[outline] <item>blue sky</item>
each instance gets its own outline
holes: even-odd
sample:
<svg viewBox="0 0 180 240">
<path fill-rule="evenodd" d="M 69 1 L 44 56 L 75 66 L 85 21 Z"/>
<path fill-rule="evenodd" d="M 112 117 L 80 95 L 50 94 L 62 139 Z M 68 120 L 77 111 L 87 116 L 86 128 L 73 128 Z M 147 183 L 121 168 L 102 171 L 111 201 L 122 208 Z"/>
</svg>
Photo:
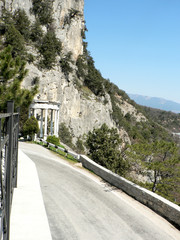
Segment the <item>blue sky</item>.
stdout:
<svg viewBox="0 0 180 240">
<path fill-rule="evenodd" d="M 86 40 L 88 43 L 88 48 L 95 62 L 96 67 L 100 70 L 103 76 L 128 93 L 131 93 L 154 97 L 160 97 L 178 102 L 180 103 L 180 0 L 91 0 L 85 0 L 85 18 L 88 31 L 86 34 Z"/>
</svg>

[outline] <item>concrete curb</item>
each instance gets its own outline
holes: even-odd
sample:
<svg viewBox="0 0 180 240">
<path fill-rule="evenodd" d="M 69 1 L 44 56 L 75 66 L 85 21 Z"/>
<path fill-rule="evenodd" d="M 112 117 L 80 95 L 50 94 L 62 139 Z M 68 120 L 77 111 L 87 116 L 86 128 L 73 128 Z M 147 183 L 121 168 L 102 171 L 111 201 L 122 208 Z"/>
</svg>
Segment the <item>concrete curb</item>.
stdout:
<svg viewBox="0 0 180 240">
<path fill-rule="evenodd" d="M 31 159 L 26 156 L 20 149 L 17 155 L 19 155 L 18 160 L 18 178 L 17 187 L 14 191 L 12 205 L 11 215 L 10 234 L 10 240 L 52 240 L 48 221 L 44 204 L 41 190 L 38 176 L 35 164 L 33 163 Z"/>
<path fill-rule="evenodd" d="M 99 176 L 111 184 L 122 190 L 129 195 L 153 210 L 154 211 L 166 219 L 173 224 L 179 229 L 180 229 L 180 207 L 177 205 L 156 194 L 131 182 L 107 169 L 99 165 L 87 157 L 87 156 L 82 155 L 80 156 L 80 160 L 82 163 L 83 167 L 84 167 L 92 171 Z"/>
</svg>

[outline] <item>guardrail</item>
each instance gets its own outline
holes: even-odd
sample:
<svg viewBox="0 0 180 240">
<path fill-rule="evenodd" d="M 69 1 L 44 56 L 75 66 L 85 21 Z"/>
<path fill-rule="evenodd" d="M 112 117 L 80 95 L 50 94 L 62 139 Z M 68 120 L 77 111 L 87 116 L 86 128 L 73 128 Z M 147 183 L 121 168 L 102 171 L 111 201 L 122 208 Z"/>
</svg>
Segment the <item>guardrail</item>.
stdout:
<svg viewBox="0 0 180 240">
<path fill-rule="evenodd" d="M 14 113 L 14 101 L 7 101 L 7 113 L 0 114 L 0 240 L 9 240 L 10 226 L 10 217 L 12 198 L 13 194 L 13 190 L 17 185 L 17 168 L 18 146 L 19 122 L 19 113 Z"/>
</svg>

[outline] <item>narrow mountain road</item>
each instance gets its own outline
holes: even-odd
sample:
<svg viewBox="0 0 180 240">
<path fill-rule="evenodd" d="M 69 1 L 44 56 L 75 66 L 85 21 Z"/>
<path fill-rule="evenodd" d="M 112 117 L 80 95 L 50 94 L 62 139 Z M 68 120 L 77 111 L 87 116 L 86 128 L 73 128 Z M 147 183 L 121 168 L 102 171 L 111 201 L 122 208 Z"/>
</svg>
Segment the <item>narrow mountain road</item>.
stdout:
<svg viewBox="0 0 180 240">
<path fill-rule="evenodd" d="M 107 184 L 99 178 L 79 166 L 67 162 L 61 159 L 55 154 L 44 148 L 38 145 L 25 143 L 20 142 L 20 149 L 35 162 L 39 176 L 42 192 L 53 240 L 139 240 L 180 240 L 180 232 L 165 220 L 147 208 L 120 191 Z"/>
</svg>

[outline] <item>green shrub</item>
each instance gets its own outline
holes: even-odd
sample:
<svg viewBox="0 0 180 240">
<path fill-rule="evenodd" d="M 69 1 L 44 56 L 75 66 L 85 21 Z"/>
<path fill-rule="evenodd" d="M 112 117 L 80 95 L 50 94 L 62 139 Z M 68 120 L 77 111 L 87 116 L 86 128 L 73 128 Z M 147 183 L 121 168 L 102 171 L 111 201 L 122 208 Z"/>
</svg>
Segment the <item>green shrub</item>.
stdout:
<svg viewBox="0 0 180 240">
<path fill-rule="evenodd" d="M 69 130 L 65 124 L 66 123 L 61 123 L 59 129 L 59 134 L 60 138 L 63 143 L 69 145 L 67 146 L 71 147 L 73 146 L 72 141 L 72 136 Z"/>
<path fill-rule="evenodd" d="M 53 136 L 48 136 L 47 138 L 47 142 L 51 143 L 57 146 L 58 146 L 60 142 L 58 136 L 57 138 L 54 134 Z"/>
<path fill-rule="evenodd" d="M 60 64 L 62 71 L 66 76 L 73 71 L 72 67 L 70 65 L 71 61 L 72 63 L 71 57 L 72 53 L 70 51 L 65 57 L 61 59 Z"/>
<path fill-rule="evenodd" d="M 84 151 L 83 141 L 79 138 L 78 137 L 76 144 L 76 148 L 78 152 L 79 153 L 83 153 Z"/>
<path fill-rule="evenodd" d="M 28 119 L 27 120 L 24 125 L 23 128 L 23 135 L 25 136 L 29 135 L 32 141 L 34 136 L 34 135 L 38 133 L 39 131 L 39 127 L 37 119 L 33 116 L 34 117 L 32 117 Z"/>
<path fill-rule="evenodd" d="M 67 23 L 67 25 L 70 25 L 73 18 L 75 18 L 77 16 L 82 16 L 82 15 L 79 10 L 78 10 L 71 8 L 70 10 L 69 8 L 69 12 L 64 18 L 64 27 Z"/>
<path fill-rule="evenodd" d="M 103 166 L 118 174 L 124 175 L 126 171 L 127 171 L 129 166 L 127 161 L 124 160 L 121 153 L 119 149 L 121 141 L 118 133 L 116 128 L 109 129 L 107 125 L 103 124 L 99 129 L 95 129 L 91 132 L 89 132 L 87 138 L 87 142 L 86 142 L 89 149 L 89 152 L 90 156 L 94 161 Z"/>
<path fill-rule="evenodd" d="M 34 62 L 35 58 L 33 55 L 34 54 L 29 53 L 28 55 L 27 53 L 26 59 L 29 64 Z"/>
<path fill-rule="evenodd" d="M 46 25 L 51 23 L 53 22 L 52 13 L 52 2 L 48 0 L 34 0 L 32 1 L 33 5 L 33 6 L 31 10 L 32 10 L 32 14 L 33 12 L 37 18 L 38 17 L 40 22 L 42 25 Z"/>
<path fill-rule="evenodd" d="M 42 40 L 43 35 L 43 31 L 41 27 L 41 25 L 39 19 L 36 19 L 36 20 L 32 26 L 31 29 L 30 39 L 34 42 L 37 42 L 39 45 L 41 38 Z"/>
<path fill-rule="evenodd" d="M 87 66 L 86 61 L 83 55 L 80 55 L 77 60 L 76 63 L 77 69 L 76 73 L 79 79 L 80 78 L 84 78 L 86 74 L 87 70 Z"/>
<path fill-rule="evenodd" d="M 86 76 L 85 75 L 84 84 L 96 95 L 103 96 L 105 92 L 104 93 L 103 78 L 100 72 L 100 71 L 97 70 L 94 65 L 94 61 L 90 55 L 89 54 L 87 61 L 87 66 L 88 72 Z"/>
<path fill-rule="evenodd" d="M 44 37 L 43 38 L 40 46 L 39 47 L 39 51 L 40 53 L 43 57 L 42 61 L 40 63 L 40 67 L 50 69 L 55 65 L 56 60 L 56 56 L 61 54 L 61 43 L 59 39 L 57 39 L 55 34 L 54 31 L 48 31 Z"/>
<path fill-rule="evenodd" d="M 5 41 L 6 45 L 11 45 L 13 48 L 12 52 L 13 56 L 18 56 L 20 55 L 21 57 L 25 55 L 25 42 L 23 37 L 20 33 L 15 27 L 13 24 L 9 24 L 7 25 L 6 26 Z"/>
<path fill-rule="evenodd" d="M 85 24 L 83 29 L 81 29 L 81 35 L 82 39 L 86 39 L 86 35 L 85 32 L 88 31 L 87 27 L 86 26 Z"/>
<path fill-rule="evenodd" d="M 21 9 L 17 9 L 19 10 L 16 10 L 13 16 L 13 17 L 15 24 L 16 29 L 19 31 L 26 41 L 28 41 L 30 36 L 30 21 L 25 11 Z"/>
</svg>

